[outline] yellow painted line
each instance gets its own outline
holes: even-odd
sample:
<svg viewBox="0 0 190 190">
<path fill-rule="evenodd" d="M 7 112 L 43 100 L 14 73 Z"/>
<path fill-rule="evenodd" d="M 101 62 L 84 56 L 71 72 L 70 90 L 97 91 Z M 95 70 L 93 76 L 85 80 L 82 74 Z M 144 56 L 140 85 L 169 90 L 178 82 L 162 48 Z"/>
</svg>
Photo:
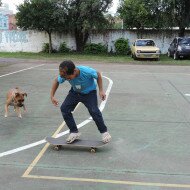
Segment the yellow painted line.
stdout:
<svg viewBox="0 0 190 190">
<path fill-rule="evenodd" d="M 46 143 L 46 144 L 35 159 L 33 161 L 27 169 L 22 176 L 23 177 L 27 177 L 29 174 L 33 169 L 37 163 L 43 155 L 49 146 L 49 143 Z"/>
<path fill-rule="evenodd" d="M 190 188 L 190 184 L 176 184 L 158 183 L 151 183 L 145 182 L 127 181 L 123 181 L 111 180 L 97 179 L 79 178 L 61 177 L 48 176 L 32 175 L 28 175 L 27 178 L 41 179 L 50 180 L 54 180 L 71 181 L 85 182 L 102 183 L 113 184 L 126 185 L 130 185 L 145 186 L 162 187 L 180 188 Z"/>
<path fill-rule="evenodd" d="M 162 187 L 181 188 L 190 188 L 190 184 L 176 184 L 158 183 L 154 183 L 129 181 L 111 180 L 98 179 L 82 178 L 77 178 L 63 177 L 49 176 L 33 175 L 29 175 L 30 173 L 41 158 L 42 157 L 49 146 L 49 143 L 46 143 L 46 144 L 35 159 L 33 161 L 30 165 L 25 172 L 22 177 L 29 178 L 38 179 L 53 180 L 72 181 L 84 182 L 101 183 L 113 184 L 126 185 L 130 185 L 143 186 Z M 54 138 L 61 130 L 64 127 L 65 123 L 66 122 L 63 122 L 53 135 Z M 78 104 L 73 112 L 75 111 L 79 104 Z"/>
<path fill-rule="evenodd" d="M 22 176 L 23 177 L 27 177 L 31 171 L 32 171 L 35 166 L 39 161 L 44 154 L 48 148 L 50 144 L 48 143 L 46 143 L 46 144 L 37 156 L 32 162 Z M 65 124 L 65 122 L 63 122 L 52 136 L 52 137 L 56 137 L 57 134 L 61 131 Z M 74 114 L 74 112 L 78 107 L 80 103 L 78 103 L 73 112 Z"/>
<path fill-rule="evenodd" d="M 47 143 L 46 144 L 37 156 L 33 161 L 25 172 L 22 177 L 26 177 L 30 173 L 41 158 L 42 157 L 49 146 L 51 144 Z M 65 122 L 63 122 L 53 135 L 54 138 L 60 131 L 64 126 L 65 124 Z"/>
</svg>

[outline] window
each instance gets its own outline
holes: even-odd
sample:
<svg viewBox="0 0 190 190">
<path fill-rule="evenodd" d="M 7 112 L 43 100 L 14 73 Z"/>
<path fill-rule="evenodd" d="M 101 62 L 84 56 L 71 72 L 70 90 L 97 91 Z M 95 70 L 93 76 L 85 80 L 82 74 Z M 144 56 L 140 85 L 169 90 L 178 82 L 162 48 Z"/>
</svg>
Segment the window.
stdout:
<svg viewBox="0 0 190 190">
<path fill-rule="evenodd" d="M 182 40 L 182 38 L 179 44 L 190 44 L 190 38 L 186 38 Z"/>
<path fill-rule="evenodd" d="M 140 40 L 136 42 L 136 46 L 155 46 L 155 44 L 153 40 Z"/>
</svg>

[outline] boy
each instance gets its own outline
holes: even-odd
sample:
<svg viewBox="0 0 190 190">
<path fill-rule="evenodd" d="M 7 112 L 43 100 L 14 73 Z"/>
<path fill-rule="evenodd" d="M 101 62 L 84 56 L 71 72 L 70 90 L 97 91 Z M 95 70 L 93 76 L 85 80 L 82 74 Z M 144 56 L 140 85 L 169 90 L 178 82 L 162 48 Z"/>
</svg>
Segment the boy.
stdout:
<svg viewBox="0 0 190 190">
<path fill-rule="evenodd" d="M 75 139 L 79 138 L 80 134 L 78 131 L 76 124 L 73 117 L 72 112 L 75 108 L 78 103 L 81 102 L 86 106 L 89 112 L 96 124 L 99 130 L 102 135 L 102 141 L 107 144 L 111 139 L 110 135 L 107 131 L 107 127 L 105 126 L 103 118 L 101 113 L 98 107 L 97 95 L 96 86 L 96 82 L 93 80 L 96 80 L 99 88 L 99 95 L 102 100 L 105 100 L 106 96 L 103 90 L 102 79 L 101 74 L 95 70 L 89 67 L 83 66 L 77 66 L 71 61 L 63 61 L 59 67 L 59 76 L 54 80 L 51 91 L 51 99 L 52 103 L 56 106 L 58 105 L 58 101 L 54 97 L 56 91 L 59 85 L 67 80 L 71 84 L 71 88 L 66 98 L 62 104 L 60 110 L 61 108 L 62 115 L 66 123 L 70 130 L 70 133 L 67 139 L 67 143 L 72 143 Z"/>
</svg>

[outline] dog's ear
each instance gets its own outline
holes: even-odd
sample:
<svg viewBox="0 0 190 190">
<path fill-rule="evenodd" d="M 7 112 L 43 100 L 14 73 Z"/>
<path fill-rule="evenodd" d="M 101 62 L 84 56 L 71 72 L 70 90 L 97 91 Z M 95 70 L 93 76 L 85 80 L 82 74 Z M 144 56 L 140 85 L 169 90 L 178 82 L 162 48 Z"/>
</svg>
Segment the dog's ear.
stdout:
<svg viewBox="0 0 190 190">
<path fill-rule="evenodd" d="M 22 95 L 27 97 L 27 93 L 22 93 L 24 94 Z"/>
<path fill-rule="evenodd" d="M 20 93 L 15 93 L 15 97 L 19 97 L 20 95 Z"/>
</svg>

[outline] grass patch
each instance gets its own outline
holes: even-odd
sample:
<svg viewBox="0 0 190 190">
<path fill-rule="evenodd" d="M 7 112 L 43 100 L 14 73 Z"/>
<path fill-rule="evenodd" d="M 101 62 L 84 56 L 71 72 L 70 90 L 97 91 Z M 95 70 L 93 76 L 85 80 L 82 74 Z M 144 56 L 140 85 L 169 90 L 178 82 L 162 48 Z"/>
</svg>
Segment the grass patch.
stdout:
<svg viewBox="0 0 190 190">
<path fill-rule="evenodd" d="M 134 60 L 129 56 L 109 55 L 110 54 L 102 55 L 92 55 L 88 54 L 70 53 L 61 54 L 57 53 L 52 54 L 42 53 L 36 53 L 16 52 L 12 53 L 8 52 L 0 52 L 0 57 L 3 58 L 9 58 L 28 59 L 47 60 L 60 60 L 60 61 L 68 59 L 70 60 L 77 61 L 94 61 L 99 62 L 97 61 L 108 63 L 123 63 L 130 64 L 149 65 L 190 65 L 190 61 L 189 59 L 177 60 L 172 60 L 174 59 L 168 57 L 165 55 L 161 55 L 160 60 L 161 61 L 147 60 Z"/>
</svg>

